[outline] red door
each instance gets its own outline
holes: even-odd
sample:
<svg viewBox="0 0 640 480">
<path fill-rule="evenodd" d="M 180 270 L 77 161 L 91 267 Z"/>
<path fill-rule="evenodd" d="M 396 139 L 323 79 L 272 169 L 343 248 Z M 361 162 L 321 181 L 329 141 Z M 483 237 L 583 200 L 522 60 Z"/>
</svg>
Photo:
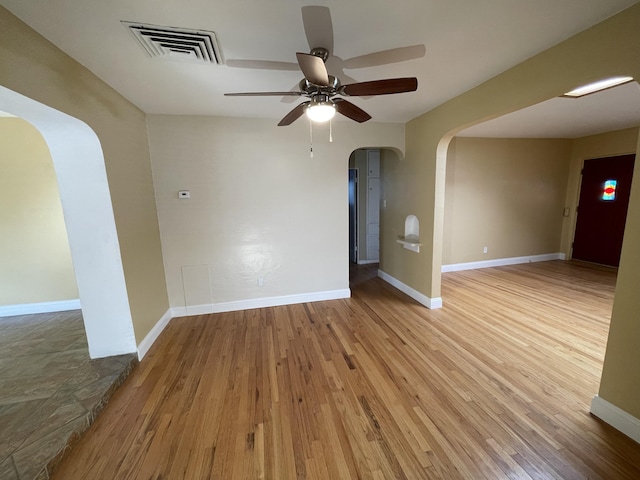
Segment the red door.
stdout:
<svg viewBox="0 0 640 480">
<path fill-rule="evenodd" d="M 586 160 L 584 165 L 573 248 L 572 258 L 605 265 L 617 267 L 619 263 L 634 165 L 635 154 L 620 156 Z"/>
</svg>

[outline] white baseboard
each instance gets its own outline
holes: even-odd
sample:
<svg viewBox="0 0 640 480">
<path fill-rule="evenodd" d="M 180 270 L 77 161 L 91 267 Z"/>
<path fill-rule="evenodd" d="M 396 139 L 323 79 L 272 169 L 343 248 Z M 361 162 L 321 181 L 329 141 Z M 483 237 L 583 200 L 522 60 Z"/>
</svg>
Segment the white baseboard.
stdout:
<svg viewBox="0 0 640 480">
<path fill-rule="evenodd" d="M 442 265 L 441 272 L 450 272 L 493 267 L 518 264 L 556 260 L 565 260 L 566 257 L 564 253 L 554 253 L 550 254 L 545 254 L 529 256 L 514 257 L 482 261 L 471 262 L 455 264 Z"/>
<path fill-rule="evenodd" d="M 596 395 L 592 398 L 590 413 L 594 415 L 640 444 L 640 419 L 633 416 L 616 406 Z"/>
<path fill-rule="evenodd" d="M 172 317 L 172 313 L 171 309 L 166 312 L 145 337 L 140 343 L 137 348 L 138 358 L 141 361 L 150 349 L 162 332 L 166 327 L 170 321 Z"/>
<path fill-rule="evenodd" d="M 319 292 L 252 299 L 228 302 L 181 307 L 171 308 L 172 316 L 185 316 L 236 311 L 303 303 L 348 298 L 351 296 L 351 291 L 348 289 Z"/>
<path fill-rule="evenodd" d="M 8 316 L 27 315 L 31 314 L 48 313 L 76 310 L 81 309 L 80 299 L 70 300 L 24 304 L 0 306 L 0 317 Z"/>
<path fill-rule="evenodd" d="M 357 264 L 360 265 L 370 264 L 374 264 L 379 263 L 380 260 L 378 259 L 374 259 L 376 260 L 358 260 Z"/>
<path fill-rule="evenodd" d="M 420 303 L 430 309 L 435 309 L 442 308 L 442 297 L 432 298 L 428 297 L 398 280 L 385 272 L 381 270 L 378 270 L 378 276 L 385 281 Z"/>
</svg>

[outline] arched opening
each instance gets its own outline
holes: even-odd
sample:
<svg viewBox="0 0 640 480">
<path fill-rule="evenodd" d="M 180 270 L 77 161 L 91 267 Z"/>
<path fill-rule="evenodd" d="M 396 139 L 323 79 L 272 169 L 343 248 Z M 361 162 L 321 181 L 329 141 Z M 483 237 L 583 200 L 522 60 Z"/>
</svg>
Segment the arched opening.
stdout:
<svg viewBox="0 0 640 480">
<path fill-rule="evenodd" d="M 384 195 L 384 185 L 385 181 L 384 168 L 385 164 L 395 163 L 400 159 L 397 151 L 391 148 L 369 147 L 353 150 L 349 158 L 349 249 L 350 277 L 354 276 L 358 270 L 371 272 L 365 276 L 377 275 L 378 265 L 382 262 L 380 246 L 385 233 L 384 212 L 387 206 L 387 201 Z"/>
<path fill-rule="evenodd" d="M 637 127 L 640 123 L 640 86 L 633 82 L 579 99 L 555 98 L 486 122 L 482 122 L 458 132 L 448 144 L 446 162 L 445 208 L 443 234 L 442 271 L 450 271 L 571 257 L 575 229 L 582 168 L 586 159 L 636 153 Z M 582 219 L 588 213 L 583 208 Z"/>
<path fill-rule="evenodd" d="M 10 90 L 0 86 L 0 110 L 21 118 L 33 125 L 40 133 L 47 144 L 56 173 L 62 206 L 83 314 L 90 356 L 96 358 L 135 352 L 136 346 L 118 239 L 114 220 L 102 151 L 99 140 L 91 128 L 81 121 Z"/>
</svg>

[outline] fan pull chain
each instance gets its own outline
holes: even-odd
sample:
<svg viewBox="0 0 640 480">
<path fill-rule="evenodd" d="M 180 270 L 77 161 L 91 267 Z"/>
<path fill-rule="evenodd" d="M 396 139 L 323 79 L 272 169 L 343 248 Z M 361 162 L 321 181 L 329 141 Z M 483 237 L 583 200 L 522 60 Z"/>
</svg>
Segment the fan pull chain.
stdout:
<svg viewBox="0 0 640 480">
<path fill-rule="evenodd" d="M 310 158 L 312 158 L 314 157 L 313 150 L 313 131 L 312 127 L 313 123 L 310 119 L 309 121 L 310 129 Z"/>
</svg>

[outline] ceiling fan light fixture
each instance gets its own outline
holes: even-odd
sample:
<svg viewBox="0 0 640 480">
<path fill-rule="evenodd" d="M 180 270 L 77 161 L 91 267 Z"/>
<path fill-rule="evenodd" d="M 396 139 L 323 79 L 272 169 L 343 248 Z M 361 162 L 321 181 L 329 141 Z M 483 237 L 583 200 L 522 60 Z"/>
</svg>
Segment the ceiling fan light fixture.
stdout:
<svg viewBox="0 0 640 480">
<path fill-rule="evenodd" d="M 312 121 L 318 123 L 323 123 L 328 121 L 333 118 L 336 112 L 335 105 L 330 101 L 312 101 L 305 109 L 306 116 Z"/>
<path fill-rule="evenodd" d="M 565 97 L 577 98 L 594 93 L 633 81 L 633 77 L 625 76 L 617 76 L 608 78 L 584 85 L 562 95 Z"/>
</svg>

